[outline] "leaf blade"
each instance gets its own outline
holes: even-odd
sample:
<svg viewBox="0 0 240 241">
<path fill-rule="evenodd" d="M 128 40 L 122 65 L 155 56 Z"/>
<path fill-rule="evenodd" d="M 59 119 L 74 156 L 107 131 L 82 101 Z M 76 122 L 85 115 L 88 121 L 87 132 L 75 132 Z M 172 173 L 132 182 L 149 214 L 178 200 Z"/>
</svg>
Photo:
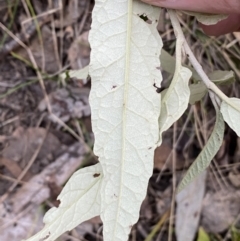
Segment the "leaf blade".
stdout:
<svg viewBox="0 0 240 241">
<path fill-rule="evenodd" d="M 190 96 L 189 103 L 193 105 L 194 103 L 195 105 L 195 102 L 199 101 L 204 97 L 207 92 L 207 88 L 205 84 L 203 82 L 199 82 L 199 83 L 190 84 L 189 89 L 190 87 Z"/>
<path fill-rule="evenodd" d="M 174 122 L 178 120 L 187 108 L 190 96 L 190 90 L 188 84 L 189 80 L 193 73 L 187 68 L 182 66 L 182 48 L 185 40 L 181 34 L 181 28 L 178 22 L 175 21 L 173 12 L 170 9 L 168 12 L 170 16 L 173 26 L 176 38 L 176 62 L 175 66 L 174 75 L 170 85 L 162 99 L 161 108 L 161 113 L 159 119 L 159 138 L 158 145 L 162 144 L 162 133 L 168 129 Z"/>
<path fill-rule="evenodd" d="M 187 108 L 190 96 L 190 90 L 188 84 L 190 78 L 192 73 L 189 69 L 181 66 L 177 73 L 176 77 L 176 81 L 172 81 L 172 82 L 164 97 L 162 101 L 160 118 L 159 119 L 159 145 L 161 144 L 162 140 L 162 133 L 168 129 L 175 121 L 179 119 Z"/>
<path fill-rule="evenodd" d="M 90 96 L 90 101 L 92 112 L 92 119 L 95 142 L 94 152 L 98 156 L 103 168 L 104 180 L 101 191 L 102 195 L 101 217 L 104 225 L 104 240 L 108 241 L 119 240 L 126 240 L 133 224 L 137 221 L 141 203 L 146 194 L 148 180 L 152 173 L 154 149 L 158 138 L 158 120 L 160 109 L 160 96 L 152 85 L 156 83 L 159 87 L 161 80 L 161 75 L 158 69 L 160 50 L 162 44 L 156 29 L 156 25 L 159 17 L 159 11 L 151 6 L 138 1 L 127 1 L 106 0 L 104 1 L 97 1 L 94 9 L 92 30 L 90 34 L 90 43 L 92 48 L 90 70 L 90 74 L 92 78 L 92 88 Z M 151 23 L 144 22 L 139 16 L 147 16 Z"/>
<path fill-rule="evenodd" d="M 52 241 L 58 238 L 62 234 L 67 231 L 69 231 L 76 227 L 78 224 L 100 214 L 100 196 L 99 191 L 101 183 L 102 177 L 102 169 L 100 164 L 96 164 L 96 165 L 84 168 L 74 173 L 67 183 L 58 197 L 61 202 L 58 208 L 54 207 L 49 210 L 45 215 L 43 221 L 45 224 L 44 228 L 39 232 L 30 238 L 25 241 L 38 241 L 44 239 L 44 241 Z"/>
<path fill-rule="evenodd" d="M 196 177 L 201 173 L 209 166 L 211 161 L 216 154 L 220 147 L 221 146 L 224 134 L 224 127 L 225 129 L 224 121 L 222 115 L 220 111 L 218 111 L 214 128 L 209 139 L 201 152 L 193 163 L 188 170 L 183 179 L 180 183 L 178 187 L 178 192 L 180 192 Z"/>
<path fill-rule="evenodd" d="M 178 241 L 193 241 L 198 228 L 199 221 L 201 212 L 202 204 L 205 192 L 205 185 L 207 173 L 205 171 L 194 180 L 186 188 L 176 195 L 176 201 L 177 205 L 176 212 L 176 236 Z"/>
<path fill-rule="evenodd" d="M 231 128 L 232 129 L 233 129 L 240 138 L 240 127 L 239 123 L 240 117 L 240 99 L 236 98 L 228 98 L 229 102 L 230 103 L 226 103 L 225 101 L 222 102 L 221 107 L 220 109 L 224 119 Z M 238 108 L 235 108 L 236 107 Z"/>
<path fill-rule="evenodd" d="M 227 15 L 221 14 L 217 14 L 201 13 L 189 11 L 181 11 L 184 13 L 188 15 L 196 17 L 197 20 L 202 23 L 206 25 L 213 25 L 227 18 L 229 16 Z"/>
</svg>

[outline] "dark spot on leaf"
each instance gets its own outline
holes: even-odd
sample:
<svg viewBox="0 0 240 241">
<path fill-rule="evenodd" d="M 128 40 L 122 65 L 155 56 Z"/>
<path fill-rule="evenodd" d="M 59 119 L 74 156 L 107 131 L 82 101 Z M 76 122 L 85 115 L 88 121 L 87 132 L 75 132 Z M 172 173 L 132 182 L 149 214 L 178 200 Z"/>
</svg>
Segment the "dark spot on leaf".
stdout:
<svg viewBox="0 0 240 241">
<path fill-rule="evenodd" d="M 152 24 L 152 20 L 150 20 L 146 14 L 140 14 L 142 15 L 138 15 L 142 20 L 149 24 Z"/>
<path fill-rule="evenodd" d="M 16 227 L 17 225 L 17 223 L 14 223 L 13 226 Z"/>
<path fill-rule="evenodd" d="M 152 147 L 149 147 L 148 150 L 152 149 Z"/>
<path fill-rule="evenodd" d="M 112 89 L 114 89 L 118 86 L 116 85 L 114 85 L 113 84 Z"/>
<path fill-rule="evenodd" d="M 95 178 L 99 177 L 100 175 L 100 173 L 96 173 L 92 176 Z"/>
</svg>

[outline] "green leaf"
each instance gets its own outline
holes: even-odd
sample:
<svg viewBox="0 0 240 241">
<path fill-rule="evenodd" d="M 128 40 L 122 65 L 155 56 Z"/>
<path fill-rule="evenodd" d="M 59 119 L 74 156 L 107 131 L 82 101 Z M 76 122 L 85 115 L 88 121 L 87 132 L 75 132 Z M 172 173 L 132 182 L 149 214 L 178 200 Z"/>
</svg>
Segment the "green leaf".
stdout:
<svg viewBox="0 0 240 241">
<path fill-rule="evenodd" d="M 185 188 L 189 183 L 201 173 L 210 165 L 211 161 L 214 157 L 219 149 L 222 143 L 224 134 L 224 127 L 225 129 L 224 121 L 222 115 L 220 111 L 218 111 L 215 125 L 212 133 L 209 139 L 201 152 L 197 158 L 192 165 L 191 165 L 186 174 L 181 182 L 178 187 L 178 192 L 179 192 Z"/>
<path fill-rule="evenodd" d="M 199 229 L 197 241 L 211 241 L 210 237 L 209 236 L 201 226 Z"/>
<path fill-rule="evenodd" d="M 61 234 L 74 228 L 80 223 L 96 216 L 100 214 L 100 190 L 102 179 L 102 169 L 100 164 L 96 164 L 96 165 L 84 168 L 74 173 L 67 183 L 58 197 L 58 199 L 61 202 L 58 208 L 54 207 L 49 210 L 45 215 L 43 221 L 45 224 L 44 228 L 39 232 L 26 241 L 37 241 L 41 240 L 48 241 L 52 241 L 58 238 Z"/>
<path fill-rule="evenodd" d="M 215 14 L 201 13 L 189 11 L 181 11 L 184 13 L 188 15 L 196 17 L 197 20 L 202 23 L 206 25 L 213 25 L 217 23 L 222 20 L 226 19 L 228 16 L 229 15 L 219 14 Z"/>
<path fill-rule="evenodd" d="M 148 182 L 153 170 L 153 157 L 158 137 L 158 120 L 160 112 L 161 95 L 157 93 L 153 83 L 160 87 L 161 78 L 159 58 L 162 42 L 156 28 L 159 17 L 159 9 L 143 3 L 137 0 L 132 1 L 126 0 L 96 0 L 93 14 L 93 21 L 90 36 L 91 52 L 90 75 L 92 79 L 92 87 L 90 95 L 90 102 L 92 113 L 92 123 L 95 140 L 94 152 L 98 157 L 103 169 L 104 176 L 101 191 L 101 218 L 103 222 L 103 229 L 104 241 L 122 241 L 127 240 L 131 227 L 138 221 L 140 206 L 146 194 Z"/>
<path fill-rule="evenodd" d="M 161 64 L 161 68 L 165 71 L 171 74 L 174 74 L 176 61 L 175 57 L 172 56 L 167 52 L 163 49 L 161 51 L 160 60 Z"/>
<path fill-rule="evenodd" d="M 239 137 L 240 137 L 240 99 L 236 98 L 228 98 L 228 103 L 224 101 L 222 101 L 221 107 L 220 109 L 222 113 L 224 119 L 230 127 L 230 128 L 234 130 Z"/>
<path fill-rule="evenodd" d="M 233 226 L 231 229 L 231 231 L 232 241 L 240 241 L 240 230 L 236 228 Z"/>
<path fill-rule="evenodd" d="M 207 92 L 207 88 L 205 84 L 202 82 L 201 82 L 194 84 L 190 84 L 189 89 L 190 87 L 190 96 L 189 103 L 193 105 L 194 103 L 195 105 L 195 102 L 199 101 L 204 97 Z"/>
<path fill-rule="evenodd" d="M 233 84 L 231 83 L 235 82 L 235 76 L 233 71 L 224 71 L 218 70 L 213 72 L 208 75 L 209 79 L 214 82 L 214 83 L 219 85 L 226 84 Z"/>
<path fill-rule="evenodd" d="M 163 49 L 162 49 L 160 57 L 161 67 L 163 70 L 171 74 L 174 74 L 175 70 L 176 59 Z M 183 64 L 183 66 L 189 68 L 192 73 L 192 77 L 197 80 L 201 80 L 200 76 L 197 73 L 192 67 L 188 66 Z"/>
</svg>

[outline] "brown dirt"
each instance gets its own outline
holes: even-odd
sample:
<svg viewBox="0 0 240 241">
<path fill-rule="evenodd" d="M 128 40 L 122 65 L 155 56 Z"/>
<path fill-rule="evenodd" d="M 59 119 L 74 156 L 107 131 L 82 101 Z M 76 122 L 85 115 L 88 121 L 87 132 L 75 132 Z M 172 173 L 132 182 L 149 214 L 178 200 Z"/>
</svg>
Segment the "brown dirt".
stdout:
<svg viewBox="0 0 240 241">
<path fill-rule="evenodd" d="M 68 69 L 79 69 L 89 64 L 90 49 L 88 39 L 93 1 L 85 0 L 63 0 L 64 12 L 59 11 L 58 1 L 32 0 L 32 5 L 36 15 L 45 14 L 34 22 L 31 17 L 31 6 L 22 5 L 28 1 L 0 0 L 0 90 L 0 241 L 19 241 L 27 236 L 30 232 L 34 233 L 42 227 L 42 218 L 46 210 L 58 204 L 56 198 L 67 180 L 79 167 L 96 163 L 96 158 L 88 153 L 86 146 L 93 147 L 93 135 L 91 131 L 90 110 L 88 99 L 90 88 L 90 80 L 71 79 L 63 82 L 58 75 Z M 162 223 L 152 240 L 167 240 L 168 236 L 172 192 L 173 176 L 179 181 L 183 172 L 200 152 L 201 146 L 195 134 L 195 126 L 200 133 L 200 138 L 204 144 L 213 126 L 215 114 L 209 101 L 206 97 L 203 102 L 199 102 L 193 107 L 189 107 L 189 111 L 192 115 L 181 139 L 176 147 L 176 160 L 170 156 L 173 152 L 173 128 L 166 132 L 162 146 L 156 150 L 154 172 L 149 184 L 148 194 L 142 206 L 140 220 L 133 228 L 130 240 L 143 241 L 151 232 L 156 223 Z M 231 223 L 238 228 L 240 208 L 239 200 L 240 176 L 239 162 L 240 158 L 240 140 L 231 130 L 227 129 L 225 134 L 224 143 L 208 172 L 206 192 L 203 200 L 200 225 L 215 238 L 220 235 L 221 239 L 231 240 Z M 197 28 L 191 17 L 185 20 L 191 29 L 188 40 L 192 45 L 195 53 L 208 73 L 214 69 L 239 69 L 240 36 L 231 34 L 214 39 L 207 38 Z M 81 225 L 58 240 L 64 241 L 71 240 L 101 240 L 101 220 L 97 217 Z M 172 53 L 174 44 L 174 36 L 167 20 L 159 26 L 159 30 L 163 37 L 165 48 Z M 236 72 L 237 83 L 232 86 L 222 88 L 226 93 L 239 97 L 239 72 Z M 176 130 L 178 137 L 187 118 L 187 113 L 178 122 Z M 13 38 L 16 35 L 20 41 Z"/>
</svg>

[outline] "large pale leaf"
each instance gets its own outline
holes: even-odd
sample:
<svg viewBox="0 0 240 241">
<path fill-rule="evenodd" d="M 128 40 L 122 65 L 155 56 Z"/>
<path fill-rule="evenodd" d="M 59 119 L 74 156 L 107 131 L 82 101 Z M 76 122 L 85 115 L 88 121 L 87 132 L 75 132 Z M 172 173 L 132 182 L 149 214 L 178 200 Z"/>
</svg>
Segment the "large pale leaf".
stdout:
<svg viewBox="0 0 240 241">
<path fill-rule="evenodd" d="M 184 189 L 176 195 L 176 201 L 177 205 L 176 212 L 176 236 L 178 241 L 193 241 L 197 231 L 199 222 L 202 204 L 203 198 L 205 193 L 205 189 L 206 171 L 205 171 L 194 180 Z"/>
<path fill-rule="evenodd" d="M 140 206 L 146 194 L 147 184 L 153 168 L 153 156 L 158 138 L 158 119 L 160 111 L 160 96 L 153 85 L 160 86 L 161 79 L 159 57 L 162 43 L 156 28 L 159 17 L 159 10 L 139 1 L 121 0 L 97 0 L 94 7 L 92 29 L 90 35 L 90 42 L 92 50 L 91 55 L 90 73 L 92 80 L 92 87 L 90 97 L 90 101 L 92 113 L 92 121 L 95 138 L 94 152 L 98 156 L 103 169 L 104 178 L 101 190 L 101 218 L 103 222 L 103 233 L 105 241 L 126 241 L 132 226 L 138 220 Z M 144 19 L 149 19 L 145 23 Z"/>
<path fill-rule="evenodd" d="M 236 98 L 228 98 L 228 103 L 224 101 L 222 102 L 221 107 L 221 111 L 224 119 L 227 123 L 236 133 L 240 138 L 240 99 Z"/>
<path fill-rule="evenodd" d="M 224 121 L 222 115 L 220 111 L 218 111 L 215 125 L 212 133 L 209 139 L 201 152 L 197 158 L 194 162 L 190 167 L 187 172 L 180 184 L 179 183 L 178 192 L 182 190 L 193 180 L 207 168 L 219 149 L 222 143 L 224 134 L 224 127 L 225 129 Z"/>
<path fill-rule="evenodd" d="M 76 227 L 80 223 L 98 215 L 100 215 L 100 189 L 102 178 L 102 169 L 100 164 L 96 164 L 96 165 L 84 168 L 74 173 L 67 183 L 58 197 L 58 199 L 61 202 L 58 208 L 54 207 L 49 210 L 45 215 L 43 220 L 45 224 L 44 228 L 39 232 L 35 235 L 28 239 L 27 241 L 37 241 L 41 240 L 48 241 L 53 241 L 66 231 L 69 231 Z"/>
</svg>

